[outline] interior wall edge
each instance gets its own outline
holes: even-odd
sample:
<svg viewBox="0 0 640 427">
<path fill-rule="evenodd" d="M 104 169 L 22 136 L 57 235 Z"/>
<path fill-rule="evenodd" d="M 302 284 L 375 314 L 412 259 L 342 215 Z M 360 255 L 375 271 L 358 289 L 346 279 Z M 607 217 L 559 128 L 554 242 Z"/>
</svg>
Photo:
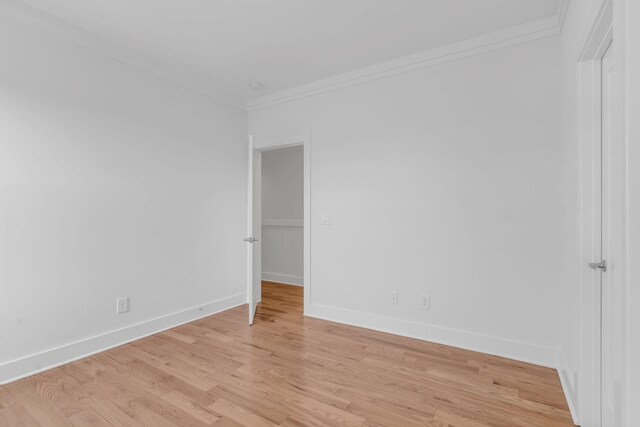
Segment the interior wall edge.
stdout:
<svg viewBox="0 0 640 427">
<path fill-rule="evenodd" d="M 241 305 L 246 304 L 246 294 L 242 293 L 219 299 L 145 321 L 119 329 L 97 335 L 0 364 L 0 385 L 4 385 L 93 355 L 176 327 Z"/>
</svg>

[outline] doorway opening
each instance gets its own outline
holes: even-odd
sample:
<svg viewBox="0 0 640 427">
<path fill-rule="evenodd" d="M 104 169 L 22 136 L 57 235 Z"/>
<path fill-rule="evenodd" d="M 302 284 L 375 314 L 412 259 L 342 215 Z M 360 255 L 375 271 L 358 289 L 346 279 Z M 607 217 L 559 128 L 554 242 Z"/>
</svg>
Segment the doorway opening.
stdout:
<svg viewBox="0 0 640 427">
<path fill-rule="evenodd" d="M 261 214 L 262 218 L 261 231 L 261 279 L 262 285 L 261 300 L 269 302 L 270 306 L 277 302 L 283 304 L 282 309 L 298 312 L 303 299 L 304 269 L 303 259 L 304 229 L 304 147 L 300 145 L 264 150 L 261 154 Z"/>
<path fill-rule="evenodd" d="M 249 307 L 249 325 L 271 310 L 285 310 L 293 315 L 301 315 L 310 300 L 310 220 L 310 156 L 308 135 L 279 140 L 258 142 L 250 136 L 248 162 L 248 204 L 247 239 L 248 244 L 247 281 L 247 292 Z"/>
</svg>

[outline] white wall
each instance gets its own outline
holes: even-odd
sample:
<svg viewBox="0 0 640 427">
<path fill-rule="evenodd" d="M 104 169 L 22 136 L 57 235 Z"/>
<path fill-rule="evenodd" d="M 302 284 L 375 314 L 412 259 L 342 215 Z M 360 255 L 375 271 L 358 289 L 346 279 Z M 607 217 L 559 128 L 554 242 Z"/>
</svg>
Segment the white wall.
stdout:
<svg viewBox="0 0 640 427">
<path fill-rule="evenodd" d="M 562 178 L 560 38 L 554 37 L 498 50 L 252 111 L 249 115 L 249 130 L 260 140 L 311 132 L 311 306 L 304 309 L 309 314 L 465 346 L 554 366 L 561 335 L 558 326 L 564 317 L 559 299 L 561 265 L 562 193 L 558 183 Z M 333 212 L 333 226 L 320 226 L 320 215 L 327 211 Z M 431 295 L 431 311 L 420 310 L 419 295 Z M 391 305 L 389 291 L 399 291 L 399 305 Z"/>
<path fill-rule="evenodd" d="M 172 83 L 0 16 L 0 265 L 0 383 L 10 379 L 182 321 L 245 302 L 244 195 L 245 191 L 246 113 L 238 108 L 225 106 Z M 116 316 L 116 297 L 130 296 L 131 312 Z"/>
<path fill-rule="evenodd" d="M 280 149 L 264 151 L 262 157 L 262 274 L 263 280 L 278 281 L 284 283 L 299 285 L 303 285 L 303 146 Z"/>
</svg>

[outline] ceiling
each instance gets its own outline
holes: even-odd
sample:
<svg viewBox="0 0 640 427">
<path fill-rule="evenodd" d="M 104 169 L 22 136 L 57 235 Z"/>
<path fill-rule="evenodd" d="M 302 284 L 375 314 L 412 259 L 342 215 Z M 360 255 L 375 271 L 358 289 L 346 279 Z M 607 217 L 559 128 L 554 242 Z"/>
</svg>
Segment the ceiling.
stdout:
<svg viewBox="0 0 640 427">
<path fill-rule="evenodd" d="M 148 59 L 158 67 L 169 69 L 182 80 L 192 82 L 205 92 L 245 100 L 279 91 L 364 67 L 556 15 L 559 0 L 21 0 L 31 7 L 122 46 Z M 249 82 L 261 81 L 265 87 L 260 90 L 249 88 Z"/>
</svg>

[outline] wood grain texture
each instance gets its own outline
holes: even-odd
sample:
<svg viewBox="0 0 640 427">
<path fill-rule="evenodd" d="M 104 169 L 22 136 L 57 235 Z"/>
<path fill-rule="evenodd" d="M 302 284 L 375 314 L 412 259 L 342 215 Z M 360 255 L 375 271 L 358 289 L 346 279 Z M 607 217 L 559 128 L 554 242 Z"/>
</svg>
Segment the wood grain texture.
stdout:
<svg viewBox="0 0 640 427">
<path fill-rule="evenodd" d="M 370 426 L 496 427 L 573 426 L 557 374 L 554 370 L 498 357 L 310 318 L 302 316 L 302 288 L 265 282 L 263 286 L 263 301 L 257 312 L 255 326 L 247 326 L 247 306 L 239 307 L 46 372 L 0 388 L 0 426 Z"/>
</svg>

